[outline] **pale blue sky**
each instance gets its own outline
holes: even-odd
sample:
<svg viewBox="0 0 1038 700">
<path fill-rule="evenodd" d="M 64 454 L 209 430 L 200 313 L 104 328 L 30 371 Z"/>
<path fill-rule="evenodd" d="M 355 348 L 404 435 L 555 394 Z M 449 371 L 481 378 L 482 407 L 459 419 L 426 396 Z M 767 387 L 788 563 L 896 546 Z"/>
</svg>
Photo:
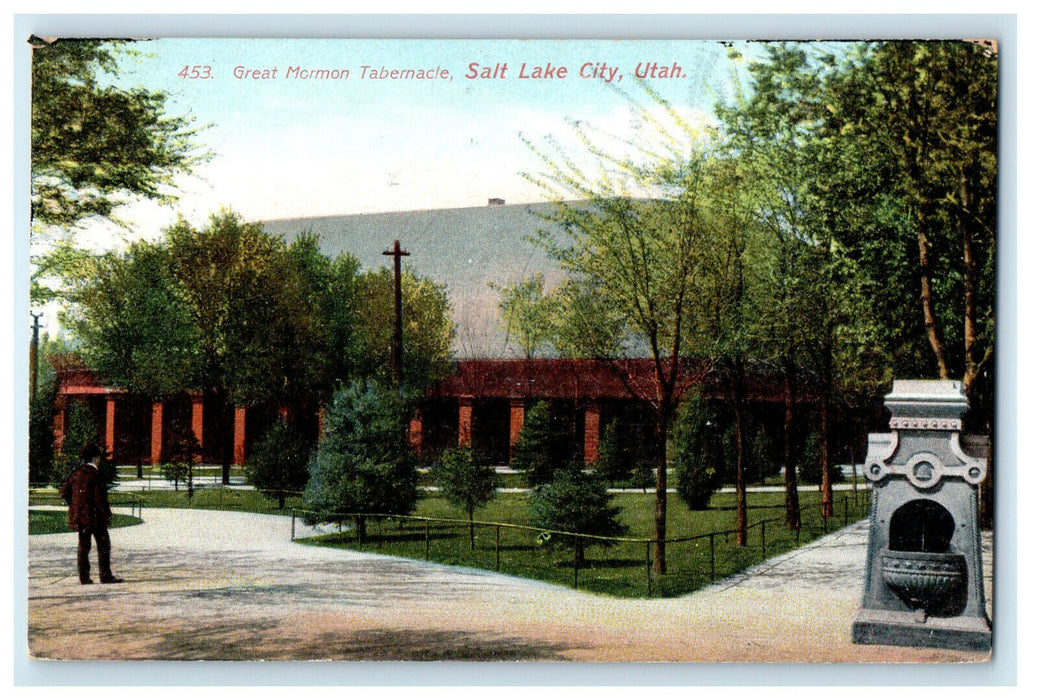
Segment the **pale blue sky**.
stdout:
<svg viewBox="0 0 1038 700">
<path fill-rule="evenodd" d="M 532 139 L 567 138 L 566 120 L 579 120 L 607 133 L 628 136 L 636 125 L 629 105 L 614 87 L 639 95 L 634 76 L 638 64 L 681 65 L 684 78 L 651 80 L 652 86 L 688 115 L 709 115 L 715 101 L 729 91 L 735 66 L 719 43 L 708 41 L 445 41 L 165 39 L 139 43 L 140 59 L 126 59 L 119 83 L 143 85 L 168 92 L 170 114 L 192 114 L 200 124 L 212 124 L 200 138 L 215 155 L 194 177 L 180 180 L 181 199 L 175 210 L 147 204 L 130 208 L 123 214 L 136 221 L 135 235 L 153 236 L 179 212 L 199 223 L 221 205 L 254 219 L 484 205 L 490 196 L 523 203 L 543 198 L 519 173 L 537 169 L 538 163 L 521 141 L 520 132 Z M 360 77 L 363 65 L 392 68 L 445 68 L 452 80 L 373 80 Z M 347 81 L 285 79 L 287 67 L 349 69 Z M 528 71 L 548 63 L 569 69 L 566 79 L 540 80 L 518 78 L 522 63 Z M 466 80 L 470 63 L 491 67 L 508 63 L 506 79 Z M 613 82 L 578 76 L 585 62 L 619 69 Z M 275 79 L 236 80 L 234 67 L 278 71 Z M 190 80 L 177 75 L 186 66 L 212 66 L 210 80 Z M 99 229 L 94 237 L 102 248 L 105 234 Z"/>
</svg>

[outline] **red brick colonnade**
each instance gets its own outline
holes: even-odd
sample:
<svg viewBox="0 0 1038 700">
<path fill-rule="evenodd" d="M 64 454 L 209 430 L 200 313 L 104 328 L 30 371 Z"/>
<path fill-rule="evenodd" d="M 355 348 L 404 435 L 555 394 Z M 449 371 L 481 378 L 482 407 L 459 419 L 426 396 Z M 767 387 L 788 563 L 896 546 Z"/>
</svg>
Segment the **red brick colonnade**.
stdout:
<svg viewBox="0 0 1038 700">
<path fill-rule="evenodd" d="M 612 417 L 630 412 L 632 406 L 648 415 L 648 399 L 654 395 L 653 366 L 647 359 L 612 362 L 590 360 L 536 359 L 528 360 L 464 360 L 457 363 L 454 373 L 427 393 L 409 425 L 409 442 L 420 455 L 429 460 L 453 445 L 471 445 L 496 464 L 510 462 L 528 411 L 538 401 L 548 401 L 567 416 L 576 444 L 588 464 L 598 459 L 602 431 Z M 187 426 L 203 448 L 203 462 L 214 463 L 220 461 L 220 439 L 214 417 L 218 408 L 198 393 L 163 402 L 149 403 L 102 384 L 77 359 L 67 357 L 56 365 L 58 372 L 57 412 L 54 423 L 55 446 L 60 447 L 65 433 L 68 411 L 75 400 L 87 403 L 110 453 L 118 463 L 161 463 L 172 424 Z M 269 424 L 269 416 L 285 412 L 238 406 L 233 411 L 231 454 L 233 464 L 244 464 L 251 444 Z M 781 402 L 781 386 L 758 382 L 748 400 L 771 403 Z M 702 365 L 688 362 L 680 370 L 685 383 L 702 383 L 706 374 Z M 315 434 L 319 434 L 324 411 L 314 418 Z"/>
</svg>

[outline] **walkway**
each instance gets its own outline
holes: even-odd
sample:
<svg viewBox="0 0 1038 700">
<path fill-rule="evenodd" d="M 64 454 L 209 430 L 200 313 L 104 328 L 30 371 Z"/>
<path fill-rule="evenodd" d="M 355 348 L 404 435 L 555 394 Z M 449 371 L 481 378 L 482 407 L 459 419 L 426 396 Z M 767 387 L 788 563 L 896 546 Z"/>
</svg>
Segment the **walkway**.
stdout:
<svg viewBox="0 0 1038 700">
<path fill-rule="evenodd" d="M 691 595 L 675 599 L 627 600 L 601 597 L 552 585 L 491 573 L 374 555 L 306 546 L 290 541 L 290 520 L 286 517 L 211 511 L 148 509 L 144 525 L 113 530 L 115 569 L 127 582 L 116 586 L 80 586 L 74 574 L 75 536 L 68 534 L 29 537 L 29 636 L 31 653 L 40 658 L 85 659 L 254 659 L 684 661 L 790 661 L 813 662 L 870 661 L 984 661 L 987 656 L 953 651 L 851 645 L 850 626 L 860 598 L 867 527 L 862 522 Z"/>
</svg>

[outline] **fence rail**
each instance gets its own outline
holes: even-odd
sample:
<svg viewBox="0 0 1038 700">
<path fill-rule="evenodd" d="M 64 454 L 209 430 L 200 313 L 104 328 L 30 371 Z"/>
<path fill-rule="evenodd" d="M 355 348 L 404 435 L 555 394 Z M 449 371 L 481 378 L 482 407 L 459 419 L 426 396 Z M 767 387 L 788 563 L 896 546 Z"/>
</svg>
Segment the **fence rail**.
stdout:
<svg viewBox="0 0 1038 700">
<path fill-rule="evenodd" d="M 136 494 L 128 493 L 109 493 L 109 503 L 114 508 L 130 507 L 130 516 L 135 516 L 143 519 L 143 508 L 146 500 Z M 31 489 L 29 495 L 29 505 L 51 505 L 67 507 L 65 502 L 56 491 L 48 492 L 47 490 Z"/>
<path fill-rule="evenodd" d="M 502 530 L 526 536 L 527 544 L 518 548 L 531 551 L 548 542 L 556 541 L 567 542 L 573 547 L 572 583 L 575 588 L 580 582 L 582 546 L 597 544 L 624 545 L 645 548 L 645 589 L 648 596 L 660 588 L 661 581 L 683 577 L 704 578 L 708 583 L 736 573 L 755 562 L 748 556 L 736 557 L 736 564 L 720 571 L 718 565 L 719 540 L 723 537 L 727 542 L 739 535 L 737 529 L 715 530 L 690 536 L 665 539 L 668 574 L 654 574 L 652 564 L 652 548 L 658 542 L 655 538 L 603 536 L 540 528 L 534 526 L 490 521 L 379 513 L 341 512 L 320 514 L 321 522 L 338 523 L 341 535 L 343 522 L 361 518 L 375 522 L 378 533 L 370 538 L 376 547 L 383 547 L 383 522 L 395 522 L 402 533 L 407 523 L 416 526 L 403 537 L 423 539 L 424 559 L 432 559 L 433 542 L 445 539 L 456 541 L 469 538 L 468 528 L 493 532 L 492 557 L 494 571 L 502 571 Z M 864 490 L 860 495 L 849 495 L 833 500 L 833 516 L 812 518 L 791 531 L 785 528 L 785 517 L 765 518 L 747 525 L 745 551 L 758 542 L 761 561 L 780 548 L 784 551 L 799 547 L 803 530 L 813 538 L 827 534 L 834 528 L 832 520 L 845 526 L 867 514 L 870 494 Z M 291 539 L 295 541 L 297 534 L 296 520 L 317 521 L 317 512 L 294 508 L 292 512 Z M 696 551 L 700 544 L 705 544 L 704 551 Z M 359 533 L 354 529 L 354 538 L 359 540 Z M 515 550 L 517 545 L 506 545 Z M 781 505 L 767 508 L 785 508 Z"/>
</svg>

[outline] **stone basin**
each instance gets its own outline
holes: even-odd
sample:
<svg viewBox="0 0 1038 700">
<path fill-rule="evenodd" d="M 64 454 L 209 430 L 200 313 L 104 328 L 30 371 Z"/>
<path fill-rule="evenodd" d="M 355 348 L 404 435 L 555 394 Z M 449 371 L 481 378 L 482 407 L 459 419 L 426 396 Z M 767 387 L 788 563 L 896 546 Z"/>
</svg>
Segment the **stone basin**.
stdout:
<svg viewBox="0 0 1038 700">
<path fill-rule="evenodd" d="M 966 558 L 961 554 L 885 550 L 882 554 L 882 574 L 884 580 L 904 602 L 914 609 L 931 610 L 938 607 L 965 583 L 966 575 Z"/>
</svg>

